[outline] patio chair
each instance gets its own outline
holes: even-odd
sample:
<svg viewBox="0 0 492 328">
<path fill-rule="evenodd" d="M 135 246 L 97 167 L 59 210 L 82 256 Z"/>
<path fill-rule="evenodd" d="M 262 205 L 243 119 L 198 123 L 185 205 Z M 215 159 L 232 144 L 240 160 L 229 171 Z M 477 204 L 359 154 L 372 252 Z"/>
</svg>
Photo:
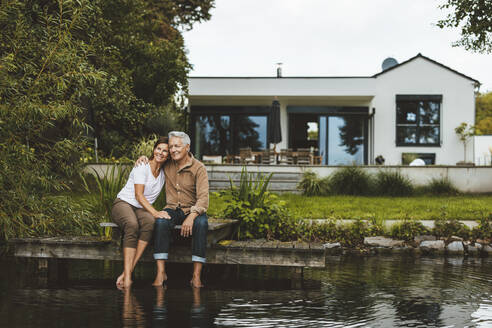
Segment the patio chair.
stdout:
<svg viewBox="0 0 492 328">
<path fill-rule="evenodd" d="M 275 164 L 275 153 L 272 151 L 268 149 L 266 149 L 262 151 L 261 159 L 261 163 L 262 165 L 266 165 Z"/>
<path fill-rule="evenodd" d="M 301 165 L 310 165 L 311 163 L 311 153 L 309 148 L 298 148 L 297 151 L 297 160 L 296 164 Z"/>
<path fill-rule="evenodd" d="M 241 163 L 249 164 L 255 162 L 255 158 L 252 154 L 252 152 L 251 148 L 247 147 L 249 148 L 240 148 L 240 153 L 239 158 L 240 156 Z"/>
<path fill-rule="evenodd" d="M 279 164 L 285 164 L 290 165 L 294 164 L 294 158 L 292 153 L 292 149 L 281 149 L 279 157 Z"/>
</svg>

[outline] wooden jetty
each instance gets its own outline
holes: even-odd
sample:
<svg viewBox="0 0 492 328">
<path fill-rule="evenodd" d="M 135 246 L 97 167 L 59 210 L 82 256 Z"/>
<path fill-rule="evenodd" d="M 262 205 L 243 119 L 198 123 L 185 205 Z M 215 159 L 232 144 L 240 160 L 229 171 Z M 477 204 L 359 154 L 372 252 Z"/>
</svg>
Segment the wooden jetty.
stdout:
<svg viewBox="0 0 492 328">
<path fill-rule="evenodd" d="M 210 218 L 209 223 L 209 230 L 207 244 L 207 263 L 214 264 L 260 265 L 298 267 L 325 267 L 325 250 L 321 243 L 285 242 L 260 240 L 246 241 L 225 241 L 224 239 L 230 237 L 236 229 L 237 221 L 214 219 Z M 45 266 L 44 262 L 50 259 L 117 260 L 122 261 L 122 254 L 119 233 L 112 223 L 101 225 L 113 228 L 113 239 L 107 239 L 100 237 L 62 237 L 40 238 L 22 238 L 12 239 L 8 242 L 13 246 L 13 255 L 17 257 L 37 258 L 45 261 L 40 262 L 40 266 Z M 168 262 L 191 263 L 191 247 L 188 238 L 179 237 L 180 226 L 176 226 L 176 242 L 172 244 L 169 254 Z M 153 261 L 151 246 L 142 257 L 142 261 Z"/>
</svg>

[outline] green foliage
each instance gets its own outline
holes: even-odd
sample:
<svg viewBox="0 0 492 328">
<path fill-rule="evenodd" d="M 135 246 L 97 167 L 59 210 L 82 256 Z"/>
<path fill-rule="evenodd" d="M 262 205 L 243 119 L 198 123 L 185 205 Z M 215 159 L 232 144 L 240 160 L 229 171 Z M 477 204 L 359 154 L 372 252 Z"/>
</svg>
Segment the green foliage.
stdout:
<svg viewBox="0 0 492 328">
<path fill-rule="evenodd" d="M 492 239 L 492 214 L 488 214 L 490 215 L 488 217 L 484 216 L 481 217 L 479 221 L 479 225 L 477 227 L 473 228 L 471 233 L 473 238 L 476 239 L 488 239 L 488 240 Z"/>
<path fill-rule="evenodd" d="M 83 203 L 79 204 L 72 202 L 70 198 L 62 196 L 47 196 L 40 199 L 33 195 L 21 198 L 14 194 L 14 198 L 2 205 L 0 215 L 0 240 L 7 240 L 11 238 L 17 238 L 66 235 L 76 236 L 85 235 L 94 235 L 99 233 L 100 229 L 98 225 L 99 221 L 92 218 L 91 214 Z M 23 205 L 16 209 L 10 208 L 10 206 L 17 206 L 20 199 Z"/>
<path fill-rule="evenodd" d="M 408 241 L 412 241 L 416 236 L 420 235 L 429 234 L 430 232 L 421 222 L 412 220 L 405 219 L 394 224 L 391 228 L 390 234 L 392 238 L 394 238 Z"/>
<path fill-rule="evenodd" d="M 223 214 L 225 218 L 238 219 L 240 220 L 239 230 L 238 235 L 240 239 L 249 238 L 271 238 L 274 234 L 275 228 L 279 221 L 289 215 L 285 210 L 285 203 L 278 200 L 277 196 L 267 191 L 272 174 L 266 176 L 261 174 L 249 174 L 244 166 L 240 178 L 239 188 L 233 185 L 232 178 L 230 182 L 231 186 L 229 190 L 221 192 L 221 196 L 227 204 Z"/>
<path fill-rule="evenodd" d="M 0 38 L 0 199 L 0 219 L 3 225 L 2 238 L 31 235 L 60 233 L 59 227 L 68 227 L 67 233 L 71 233 L 78 229 L 76 222 L 73 226 L 65 224 L 73 219 L 87 220 L 87 212 L 77 204 L 63 203 L 57 198 L 48 196 L 70 188 L 81 167 L 79 154 L 85 145 L 84 136 L 89 128 L 83 119 L 84 110 L 81 100 L 83 93 L 105 77 L 105 73 L 87 64 L 86 58 L 92 51 L 91 45 L 72 35 L 88 29 L 90 17 L 95 9 L 90 1 L 31 2 L 13 0 L 0 4 L 0 27 L 2 31 Z M 50 206 L 48 199 L 54 201 Z"/>
<path fill-rule="evenodd" d="M 446 3 L 440 6 L 441 9 L 452 10 L 445 19 L 438 21 L 437 26 L 441 28 L 461 28 L 461 39 L 455 42 L 452 46 L 461 46 L 468 50 L 486 53 L 492 52 L 492 22 L 489 17 L 492 17 L 492 2 L 479 0 L 447 0 Z"/>
<path fill-rule="evenodd" d="M 59 207 L 68 213 L 55 212 L 46 205 L 47 196 L 69 190 L 81 169 L 81 159 L 87 146 L 87 136 L 97 136 L 105 157 L 126 155 L 134 142 L 141 136 L 154 132 L 155 124 L 172 111 L 173 124 L 183 124 L 182 105 L 174 96 L 187 92 L 187 74 L 190 69 L 180 28 L 190 28 L 193 22 L 209 19 L 213 1 L 206 0 L 198 2 L 162 0 L 158 1 L 94 0 L 60 0 L 32 1 L 10 0 L 0 4 L 0 135 L 0 220 L 4 223 L 10 221 L 3 231 L 4 238 L 25 235 L 28 227 L 37 233 L 54 233 L 58 226 L 46 224 L 44 218 L 60 220 L 88 217 L 85 209 L 73 204 Z M 37 224 L 46 228 L 37 230 Z"/>
<path fill-rule="evenodd" d="M 479 135 L 483 135 L 492 134 L 492 90 L 491 92 L 478 94 L 476 97 L 476 133 Z"/>
<path fill-rule="evenodd" d="M 262 207 L 268 195 L 267 191 L 269 183 L 273 174 L 272 172 L 268 175 L 264 175 L 260 173 L 256 174 L 248 174 L 246 167 L 243 167 L 241 173 L 240 178 L 239 187 L 235 187 L 233 182 L 230 177 L 230 190 L 233 197 L 238 200 L 248 202 L 252 208 Z"/>
<path fill-rule="evenodd" d="M 356 166 L 348 166 L 339 169 L 332 174 L 330 178 L 330 185 L 332 193 L 340 195 L 365 195 L 370 194 L 372 190 L 371 183 L 371 179 L 370 175 L 360 168 Z"/>
<path fill-rule="evenodd" d="M 329 178 L 320 179 L 318 175 L 314 172 L 309 170 L 303 174 L 301 179 L 297 187 L 302 190 L 303 195 L 310 196 L 316 196 L 325 195 L 329 193 Z"/>
<path fill-rule="evenodd" d="M 152 155 L 155 142 L 157 142 L 158 138 L 159 138 L 157 134 L 153 134 L 149 137 L 145 137 L 140 139 L 138 143 L 135 144 L 131 152 L 131 157 L 134 158 L 138 158 L 143 155 L 145 155 L 149 157 Z"/>
<path fill-rule="evenodd" d="M 89 199 L 92 212 L 98 216 L 102 222 L 111 220 L 111 211 L 112 205 L 119 191 L 123 188 L 127 181 L 132 166 L 126 165 L 110 165 L 102 175 L 97 170 L 93 169 L 93 175 L 90 176 L 89 179 L 93 177 L 95 180 L 92 187 L 87 178 L 82 176 L 82 178 L 86 192 L 90 195 Z"/>
<path fill-rule="evenodd" d="M 434 195 L 458 195 L 460 192 L 448 178 L 434 178 L 432 179 L 431 179 L 430 183 L 420 188 L 419 191 L 426 193 L 428 193 Z"/>
<path fill-rule="evenodd" d="M 402 175 L 399 171 L 392 171 L 380 170 L 377 174 L 375 180 L 376 191 L 378 195 L 395 196 L 395 197 L 408 196 L 412 194 L 414 189 L 412 183 L 407 177 Z"/>
<path fill-rule="evenodd" d="M 467 144 L 470 140 L 475 134 L 475 127 L 467 124 L 468 123 L 462 122 L 459 126 L 455 128 L 455 132 L 458 136 L 461 142 L 463 143 L 464 147 L 464 162 L 466 162 L 466 150 Z"/>
<path fill-rule="evenodd" d="M 471 233 L 470 229 L 463 223 L 455 219 L 450 220 L 442 219 L 436 219 L 434 222 L 433 234 L 437 237 L 445 237 L 458 236 L 464 239 L 468 239 Z"/>
<path fill-rule="evenodd" d="M 340 241 L 342 245 L 350 247 L 354 247 L 363 244 L 364 237 L 369 235 L 369 227 L 368 222 L 358 219 L 351 223 L 340 228 L 339 233 L 338 241 Z"/>
</svg>

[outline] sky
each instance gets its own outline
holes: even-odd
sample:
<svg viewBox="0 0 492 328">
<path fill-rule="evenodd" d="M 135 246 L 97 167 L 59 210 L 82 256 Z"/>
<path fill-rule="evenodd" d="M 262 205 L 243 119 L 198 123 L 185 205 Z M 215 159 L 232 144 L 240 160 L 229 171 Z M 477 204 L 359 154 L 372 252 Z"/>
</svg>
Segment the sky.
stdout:
<svg viewBox="0 0 492 328">
<path fill-rule="evenodd" d="M 371 76 L 381 71 L 381 64 L 385 58 L 392 57 L 402 62 L 420 53 L 481 82 L 480 92 L 492 91 L 492 54 L 474 53 L 452 45 L 459 37 L 459 29 L 440 29 L 435 24 L 440 19 L 445 18 L 447 12 L 438 8 L 445 0 L 216 0 L 215 7 L 211 12 L 212 18 L 208 21 L 194 25 L 193 29 L 184 33 L 185 43 L 193 69 L 189 76 L 276 76 L 276 63 L 282 62 L 283 76 Z"/>
</svg>

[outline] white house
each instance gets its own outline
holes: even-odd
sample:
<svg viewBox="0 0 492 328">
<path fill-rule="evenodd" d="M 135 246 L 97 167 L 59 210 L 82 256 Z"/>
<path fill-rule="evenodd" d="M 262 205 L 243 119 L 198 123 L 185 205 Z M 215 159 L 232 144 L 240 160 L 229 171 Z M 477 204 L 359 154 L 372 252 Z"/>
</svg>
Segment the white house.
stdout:
<svg viewBox="0 0 492 328">
<path fill-rule="evenodd" d="M 463 146 L 453 130 L 462 122 L 475 124 L 475 92 L 479 85 L 478 81 L 420 54 L 399 64 L 390 62 L 384 70 L 372 76 L 326 77 L 189 77 L 189 104 L 192 140 L 192 148 L 196 156 L 238 154 L 240 148 L 250 147 L 254 150 L 272 147 L 268 142 L 268 123 L 273 99 L 280 101 L 282 140 L 275 149 L 288 149 L 309 148 L 322 158 L 322 165 L 373 164 L 378 155 L 383 156 L 387 164 L 398 165 L 408 158 L 420 157 L 429 164 L 452 165 L 463 160 Z M 473 160 L 473 144 L 467 146 L 467 159 Z"/>
</svg>

